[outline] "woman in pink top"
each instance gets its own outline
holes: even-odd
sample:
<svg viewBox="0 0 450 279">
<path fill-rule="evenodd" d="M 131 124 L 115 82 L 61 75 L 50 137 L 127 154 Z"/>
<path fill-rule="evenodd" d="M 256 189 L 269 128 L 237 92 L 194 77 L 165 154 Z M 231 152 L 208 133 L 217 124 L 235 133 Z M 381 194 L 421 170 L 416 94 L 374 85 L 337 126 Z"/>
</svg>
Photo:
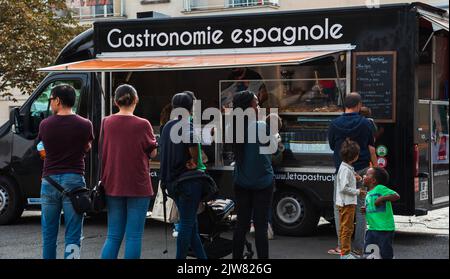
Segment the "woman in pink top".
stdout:
<svg viewBox="0 0 450 279">
<path fill-rule="evenodd" d="M 103 129 L 102 154 L 102 182 L 105 188 L 108 217 L 108 233 L 101 255 L 101 259 L 116 259 L 124 236 L 125 236 L 125 259 L 139 259 L 141 254 L 142 235 L 144 230 L 146 214 L 149 206 L 150 199 L 153 193 L 150 177 L 149 159 L 156 157 L 156 141 L 152 127 L 148 120 L 133 115 L 133 113 L 138 102 L 138 96 L 136 91 L 131 85 L 121 85 L 115 90 L 114 104 L 119 107 L 119 112 L 104 119 L 102 125 Z"/>
</svg>

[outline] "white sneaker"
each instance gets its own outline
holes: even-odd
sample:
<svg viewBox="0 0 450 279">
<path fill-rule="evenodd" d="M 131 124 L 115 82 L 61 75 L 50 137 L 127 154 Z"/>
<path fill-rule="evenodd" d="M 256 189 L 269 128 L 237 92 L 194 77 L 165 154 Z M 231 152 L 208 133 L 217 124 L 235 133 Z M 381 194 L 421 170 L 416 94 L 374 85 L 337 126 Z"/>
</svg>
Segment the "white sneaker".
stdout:
<svg viewBox="0 0 450 279">
<path fill-rule="evenodd" d="M 251 224 L 250 230 L 250 234 L 254 234 L 255 232 L 255 228 L 253 224 Z"/>
<path fill-rule="evenodd" d="M 271 225 L 269 222 L 268 227 L 268 233 L 267 231 L 268 235 L 268 239 L 270 240 L 273 240 L 274 238 L 274 233 Z"/>
<path fill-rule="evenodd" d="M 359 259 L 352 254 L 350 253 L 345 255 L 340 256 L 340 259 Z"/>
</svg>

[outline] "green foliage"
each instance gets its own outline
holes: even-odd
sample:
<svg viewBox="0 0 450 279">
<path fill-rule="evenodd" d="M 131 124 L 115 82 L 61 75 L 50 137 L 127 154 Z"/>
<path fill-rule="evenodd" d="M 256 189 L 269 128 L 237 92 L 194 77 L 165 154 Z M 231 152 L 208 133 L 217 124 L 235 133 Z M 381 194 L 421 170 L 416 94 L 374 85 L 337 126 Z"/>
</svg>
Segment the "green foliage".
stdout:
<svg viewBox="0 0 450 279">
<path fill-rule="evenodd" d="M 17 88 L 24 94 L 30 94 L 37 85 L 42 79 L 44 75 L 36 71 L 38 68 L 47 66 L 53 64 L 60 50 L 74 37 L 86 29 L 79 26 L 77 20 L 71 17 L 66 4 L 66 0 L 24 0 L 18 1 L 4 0 L 0 0 L 0 96 L 8 96 L 11 88 Z"/>
</svg>

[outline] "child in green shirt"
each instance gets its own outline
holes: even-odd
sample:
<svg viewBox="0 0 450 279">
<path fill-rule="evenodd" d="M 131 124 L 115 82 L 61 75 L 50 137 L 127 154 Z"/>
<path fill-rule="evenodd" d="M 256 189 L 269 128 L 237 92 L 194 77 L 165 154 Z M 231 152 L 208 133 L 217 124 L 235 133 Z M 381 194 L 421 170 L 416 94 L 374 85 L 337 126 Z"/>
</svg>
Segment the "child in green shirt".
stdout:
<svg viewBox="0 0 450 279">
<path fill-rule="evenodd" d="M 393 249 L 392 245 L 395 228 L 392 206 L 391 202 L 397 201 L 400 197 L 397 193 L 383 185 L 387 185 L 389 180 L 389 174 L 382 168 L 374 167 L 369 169 L 364 177 L 364 185 L 368 187 L 368 190 L 365 201 L 365 206 L 360 209 L 366 216 L 368 227 L 365 239 L 365 249 L 366 253 L 372 253 L 369 255 L 366 254 L 366 258 L 372 258 L 393 259 Z"/>
</svg>

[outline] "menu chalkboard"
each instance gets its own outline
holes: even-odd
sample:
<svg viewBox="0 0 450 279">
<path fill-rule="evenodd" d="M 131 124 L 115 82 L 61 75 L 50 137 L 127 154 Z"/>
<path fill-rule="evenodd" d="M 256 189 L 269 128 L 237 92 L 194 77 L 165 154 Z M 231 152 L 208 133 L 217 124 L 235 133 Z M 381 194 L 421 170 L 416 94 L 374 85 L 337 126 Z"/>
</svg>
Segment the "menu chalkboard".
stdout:
<svg viewBox="0 0 450 279">
<path fill-rule="evenodd" d="M 396 102 L 396 51 L 383 51 L 381 52 L 357 52 L 353 53 L 353 91 L 357 92 L 362 96 L 363 105 L 369 107 L 372 112 L 372 116 L 376 122 L 385 123 L 390 123 L 395 122 Z"/>
</svg>

